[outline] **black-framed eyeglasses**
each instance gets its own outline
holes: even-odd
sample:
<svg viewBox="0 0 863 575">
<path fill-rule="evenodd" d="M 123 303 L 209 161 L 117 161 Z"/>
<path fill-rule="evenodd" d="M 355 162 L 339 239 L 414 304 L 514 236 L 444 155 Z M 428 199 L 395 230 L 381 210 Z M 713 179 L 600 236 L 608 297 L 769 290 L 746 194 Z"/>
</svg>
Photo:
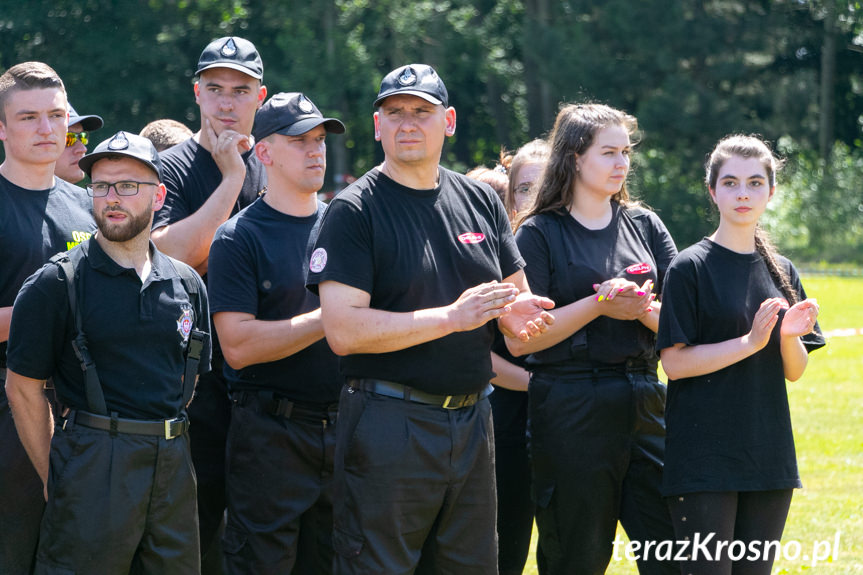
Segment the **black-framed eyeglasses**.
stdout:
<svg viewBox="0 0 863 575">
<path fill-rule="evenodd" d="M 80 141 L 83 145 L 87 145 L 89 141 L 89 133 L 85 131 L 75 133 L 77 132 L 67 132 L 66 137 L 66 147 L 70 147 L 74 145 L 76 141 Z"/>
<path fill-rule="evenodd" d="M 90 197 L 103 197 L 107 196 L 111 187 L 114 187 L 116 194 L 120 196 L 133 196 L 138 193 L 140 185 L 160 185 L 156 182 L 119 181 L 114 183 L 104 182 L 92 182 L 85 187 Z"/>
</svg>

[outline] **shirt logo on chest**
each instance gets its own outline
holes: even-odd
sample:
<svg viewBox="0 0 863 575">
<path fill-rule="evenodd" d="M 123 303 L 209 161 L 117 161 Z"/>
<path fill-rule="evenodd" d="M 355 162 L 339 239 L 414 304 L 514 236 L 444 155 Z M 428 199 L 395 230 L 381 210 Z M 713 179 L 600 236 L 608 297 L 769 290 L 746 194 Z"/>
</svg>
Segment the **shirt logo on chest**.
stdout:
<svg viewBox="0 0 863 575">
<path fill-rule="evenodd" d="M 188 341 L 189 335 L 193 327 L 192 309 L 183 309 L 181 315 L 177 321 L 177 330 L 181 335 L 184 342 Z"/>
<path fill-rule="evenodd" d="M 647 262 L 632 265 L 626 268 L 626 273 L 631 274 L 645 274 L 650 272 L 652 268 Z"/>
<path fill-rule="evenodd" d="M 485 240 L 485 235 L 482 233 L 467 232 L 457 236 L 458 241 L 464 244 L 476 244 L 481 242 Z"/>
</svg>

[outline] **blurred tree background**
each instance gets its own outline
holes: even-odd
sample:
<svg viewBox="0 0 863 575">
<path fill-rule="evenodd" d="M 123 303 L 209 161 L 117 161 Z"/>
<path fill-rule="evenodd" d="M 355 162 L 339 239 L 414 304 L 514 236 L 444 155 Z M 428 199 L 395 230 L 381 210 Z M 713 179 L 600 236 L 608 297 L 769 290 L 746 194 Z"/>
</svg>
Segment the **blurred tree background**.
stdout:
<svg viewBox="0 0 863 575">
<path fill-rule="evenodd" d="M 78 112 L 103 116 L 107 124 L 94 140 L 120 129 L 137 131 L 154 118 L 174 118 L 197 130 L 199 121 L 192 91 L 193 75 L 200 51 L 213 38 L 233 34 L 253 40 L 262 55 L 268 92 L 303 91 L 326 113 L 340 117 L 348 126 L 347 135 L 329 139 L 329 188 L 339 189 L 345 176 L 362 174 L 383 158 L 372 132 L 371 105 L 383 74 L 402 63 L 431 63 L 445 80 L 458 113 L 458 130 L 445 149 L 444 165 L 462 171 L 478 164 L 492 165 L 502 145 L 512 150 L 530 139 L 548 134 L 561 102 L 596 101 L 624 109 L 638 117 L 642 132 L 631 185 L 641 199 L 658 211 L 682 248 L 710 232 L 715 222 L 703 183 L 703 159 L 720 137 L 731 132 L 756 133 L 772 141 L 788 162 L 766 222 L 783 252 L 806 261 L 863 262 L 863 0 L 341 0 L 254 2 L 247 0 L 1 0 L 0 5 L 0 70 L 27 59 L 47 62 L 59 72 Z"/>
</svg>

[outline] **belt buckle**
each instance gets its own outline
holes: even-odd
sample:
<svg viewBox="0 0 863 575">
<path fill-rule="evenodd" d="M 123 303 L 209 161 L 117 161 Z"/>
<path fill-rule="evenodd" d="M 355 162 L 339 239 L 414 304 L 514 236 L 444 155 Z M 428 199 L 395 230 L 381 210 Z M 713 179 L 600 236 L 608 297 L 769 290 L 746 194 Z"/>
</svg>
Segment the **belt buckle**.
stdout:
<svg viewBox="0 0 863 575">
<path fill-rule="evenodd" d="M 182 433 L 172 433 L 172 425 L 177 425 L 181 424 L 184 420 L 180 417 L 168 420 L 164 420 L 165 432 L 165 439 L 170 440 L 178 437 Z"/>
<path fill-rule="evenodd" d="M 463 407 L 466 405 L 466 401 L 469 396 L 465 395 L 455 396 L 451 395 L 447 395 L 442 405 L 442 408 L 447 409 L 458 409 Z"/>
</svg>

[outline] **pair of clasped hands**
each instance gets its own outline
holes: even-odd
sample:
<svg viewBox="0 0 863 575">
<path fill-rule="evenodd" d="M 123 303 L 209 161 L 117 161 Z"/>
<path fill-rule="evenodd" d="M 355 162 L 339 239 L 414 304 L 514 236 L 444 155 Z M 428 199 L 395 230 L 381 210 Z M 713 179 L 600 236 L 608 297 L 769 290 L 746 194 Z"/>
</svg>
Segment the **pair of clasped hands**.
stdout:
<svg viewBox="0 0 863 575">
<path fill-rule="evenodd" d="M 789 303 L 783 298 L 769 298 L 761 304 L 753 319 L 752 327 L 749 336 L 759 349 L 766 345 L 775 326 L 779 319 L 779 312 L 785 309 L 780 328 L 780 337 L 786 338 L 803 336 L 811 333 L 814 329 L 818 314 L 820 309 L 815 298 L 808 298 L 789 307 Z"/>
<path fill-rule="evenodd" d="M 505 335 L 525 342 L 544 333 L 554 322 L 554 316 L 547 311 L 554 308 L 555 304 L 551 299 L 535 295 L 527 291 L 521 292 L 515 284 L 493 281 L 474 286 L 464 291 L 457 300 L 444 309 L 453 331 L 469 331 L 480 327 L 493 319 L 497 319 L 499 327 Z"/>
<path fill-rule="evenodd" d="M 651 279 L 646 280 L 644 284 L 640 286 L 632 281 L 622 278 L 612 278 L 599 284 L 592 284 L 596 294 L 592 297 L 597 303 L 602 304 L 601 315 L 620 320 L 639 320 L 654 310 L 653 304 L 656 296 L 652 291 L 654 283 Z"/>
</svg>

